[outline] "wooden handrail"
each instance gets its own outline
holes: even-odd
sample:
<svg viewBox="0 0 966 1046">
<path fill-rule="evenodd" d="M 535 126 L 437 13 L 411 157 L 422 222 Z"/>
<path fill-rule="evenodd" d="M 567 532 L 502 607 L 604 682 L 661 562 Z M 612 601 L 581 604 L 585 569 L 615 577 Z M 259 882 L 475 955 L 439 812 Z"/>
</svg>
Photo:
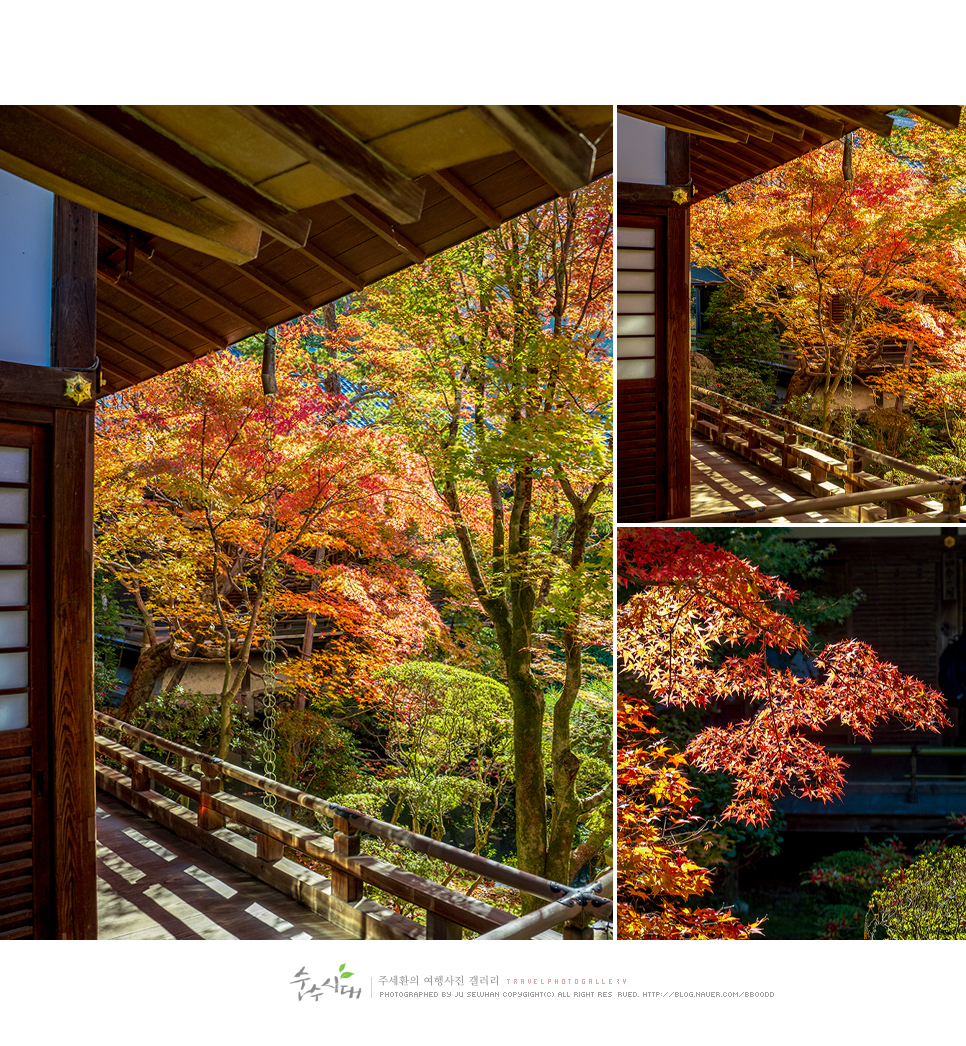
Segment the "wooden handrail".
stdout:
<svg viewBox="0 0 966 1046">
<path fill-rule="evenodd" d="M 500 927 L 479 936 L 476 940 L 505 940 L 528 939 L 536 933 L 559 924 L 566 914 L 562 909 L 577 907 L 590 914 L 609 915 L 612 910 L 611 896 L 613 888 L 614 874 L 613 869 L 608 869 L 599 879 L 571 892 L 566 896 Z"/>
<path fill-rule="evenodd" d="M 99 734 L 94 740 L 98 755 L 121 764 L 130 772 L 130 786 L 113 782 L 107 770 L 99 770 L 99 781 L 124 799 L 126 786 L 133 806 L 149 815 L 158 802 L 148 794 L 153 779 L 199 804 L 196 825 L 202 845 L 212 832 L 222 831 L 226 817 L 259 833 L 258 857 L 280 858 L 285 845 L 327 865 L 332 871 L 332 889 L 339 899 L 353 905 L 362 898 L 361 883 L 368 883 L 427 910 L 426 937 L 454 937 L 453 927 L 464 927 L 483 934 L 515 921 L 514 915 L 358 851 L 359 831 L 436 858 L 469 872 L 539 898 L 554 901 L 571 893 L 567 887 L 354 811 L 132 725 L 100 711 L 94 711 L 95 722 L 120 734 L 136 737 L 201 768 L 201 779 L 174 769 Z M 335 837 L 328 837 L 220 790 L 218 777 L 233 779 L 333 820 Z M 557 923 L 567 918 L 561 911 Z M 178 819 L 167 826 L 178 828 Z"/>
<path fill-rule="evenodd" d="M 148 741 L 157 747 L 193 761 L 216 767 L 224 776 L 246 784 L 317 814 L 331 818 L 344 818 L 357 829 L 382 839 L 448 862 L 468 871 L 545 900 L 552 900 L 566 893 L 567 888 L 563 886 L 459 848 L 421 835 L 333 803 L 231 763 L 176 743 L 101 712 L 95 712 L 95 719 L 105 725 Z"/>
<path fill-rule="evenodd" d="M 857 519 L 883 512 L 882 508 L 863 514 L 861 507 L 885 502 L 888 518 L 899 518 L 911 511 L 917 518 L 941 511 L 944 518 L 958 518 L 963 494 L 962 478 L 943 475 L 745 404 L 716 392 L 695 386 L 694 394 L 712 398 L 713 404 L 692 398 L 692 428 L 698 433 L 749 460 L 814 497 L 775 506 L 735 510 L 678 519 L 669 522 L 752 520 L 845 508 Z M 863 471 L 869 461 L 903 473 L 921 482 L 898 486 Z M 942 506 L 922 499 L 924 495 L 942 494 Z M 800 437 L 818 444 L 819 450 L 796 441 Z M 739 411 L 756 420 L 750 421 L 727 411 Z"/>
</svg>

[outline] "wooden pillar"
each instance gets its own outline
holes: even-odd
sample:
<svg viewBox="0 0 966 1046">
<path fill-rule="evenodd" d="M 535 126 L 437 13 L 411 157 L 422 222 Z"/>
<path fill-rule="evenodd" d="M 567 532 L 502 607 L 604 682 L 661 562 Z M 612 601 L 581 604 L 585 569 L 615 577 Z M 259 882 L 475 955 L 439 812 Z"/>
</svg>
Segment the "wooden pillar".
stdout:
<svg viewBox="0 0 966 1046">
<path fill-rule="evenodd" d="M 667 451 L 667 519 L 690 516 L 690 201 L 668 205 L 666 241 L 666 373 L 667 391 L 666 439 Z M 670 186 L 687 186 L 690 181 L 690 137 L 683 131 L 667 130 L 666 135 L 666 184 Z"/>
<path fill-rule="evenodd" d="M 68 405 L 63 395 L 54 410 L 50 548 L 50 587 L 51 741 L 53 824 L 52 840 L 56 935 L 60 939 L 95 939 L 97 934 L 93 713 L 93 529 L 94 427 L 93 402 Z M 51 366 L 89 371 L 96 366 L 96 266 L 97 214 L 83 207 L 56 197 L 54 205 L 54 231 Z M 89 374 L 95 393 L 96 376 Z"/>
</svg>

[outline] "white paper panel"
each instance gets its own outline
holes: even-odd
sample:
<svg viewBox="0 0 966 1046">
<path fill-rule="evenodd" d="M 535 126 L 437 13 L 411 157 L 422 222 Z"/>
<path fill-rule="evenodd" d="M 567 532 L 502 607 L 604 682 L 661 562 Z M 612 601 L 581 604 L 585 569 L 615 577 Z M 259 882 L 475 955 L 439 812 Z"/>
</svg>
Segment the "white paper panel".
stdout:
<svg viewBox="0 0 966 1046">
<path fill-rule="evenodd" d="M 655 356 L 655 338 L 651 337 L 617 337 L 617 358 L 623 358 L 641 356 Z"/>
<path fill-rule="evenodd" d="M 24 530 L 0 530 L 0 565 L 26 565 L 28 561 L 28 532 Z"/>
<path fill-rule="evenodd" d="M 619 316 L 616 321 L 616 332 L 618 336 L 627 335 L 653 335 L 655 331 L 655 316 L 641 315 L 629 315 L 627 316 Z"/>
<path fill-rule="evenodd" d="M 642 184 L 664 185 L 666 177 L 665 129 L 662 125 L 650 123 L 618 112 L 616 122 L 616 155 L 615 172 L 617 180 Z"/>
<path fill-rule="evenodd" d="M 617 249 L 616 254 L 616 264 L 618 269 L 642 269 L 651 270 L 655 269 L 655 250 Z"/>
<path fill-rule="evenodd" d="M 642 291 L 655 291 L 655 275 L 653 271 L 622 271 L 617 273 L 616 282 L 616 288 L 618 292 L 629 291 L 635 292 Z"/>
<path fill-rule="evenodd" d="M 0 695 L 0 731 L 5 730 L 25 729 L 29 726 L 28 703 L 28 693 L 19 693 L 8 695 Z"/>
<path fill-rule="evenodd" d="M 25 606 L 28 602 L 28 573 L 25 569 L 18 571 L 0 571 L 0 607 L 7 606 Z"/>
<path fill-rule="evenodd" d="M 24 652 L 18 653 L 0 653 L 0 690 L 18 687 L 26 687 L 28 683 L 28 655 Z"/>
<path fill-rule="evenodd" d="M 0 523 L 26 523 L 28 512 L 28 491 L 24 489 L 8 489 L 0 488 Z"/>
<path fill-rule="evenodd" d="M 655 229 L 651 228 L 640 229 L 622 228 L 615 228 L 615 247 L 630 247 L 651 248 L 655 247 Z"/>
<path fill-rule="evenodd" d="M 655 294 L 638 294 L 618 293 L 616 297 L 618 314 L 635 313 L 653 313 L 655 309 Z"/>
<path fill-rule="evenodd" d="M 18 447 L 0 447 L 0 482 L 21 483 L 29 483 L 29 449 Z"/>
<path fill-rule="evenodd" d="M 0 648 L 11 647 L 24 647 L 28 645 L 28 611 L 5 611 L 0 613 Z"/>
<path fill-rule="evenodd" d="M 618 360 L 616 362 L 616 378 L 620 380 L 651 379 L 655 378 L 655 360 Z"/>
</svg>

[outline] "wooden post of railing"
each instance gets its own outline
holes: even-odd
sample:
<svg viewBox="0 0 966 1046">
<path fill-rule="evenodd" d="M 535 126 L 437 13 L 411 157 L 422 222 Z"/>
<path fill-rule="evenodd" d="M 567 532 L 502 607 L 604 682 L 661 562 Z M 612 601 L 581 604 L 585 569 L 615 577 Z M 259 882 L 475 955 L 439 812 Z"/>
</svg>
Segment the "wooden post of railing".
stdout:
<svg viewBox="0 0 966 1046">
<path fill-rule="evenodd" d="M 594 940 L 594 934 L 592 927 L 593 914 L 582 912 L 564 924 L 562 935 L 563 940 Z"/>
<path fill-rule="evenodd" d="M 151 780 L 147 771 L 139 764 L 133 764 L 130 769 L 130 773 L 131 787 L 133 792 L 143 792 L 149 790 L 151 786 Z"/>
<path fill-rule="evenodd" d="M 943 511 L 948 514 L 955 516 L 960 514 L 962 510 L 962 496 L 960 492 L 952 490 L 944 494 L 942 499 L 943 505 Z"/>
<path fill-rule="evenodd" d="M 257 856 L 259 859 L 270 862 L 278 861 L 284 854 L 284 843 L 260 832 L 256 833 Z"/>
<path fill-rule="evenodd" d="M 426 909 L 426 940 L 462 940 L 462 927 L 446 917 Z"/>
<path fill-rule="evenodd" d="M 333 838 L 335 854 L 344 857 L 357 857 L 360 852 L 360 839 L 357 831 L 346 817 L 336 814 L 333 818 L 335 832 Z M 333 868 L 331 876 L 332 889 L 335 896 L 340 900 L 351 903 L 363 898 L 363 881 L 342 868 Z"/>
<path fill-rule="evenodd" d="M 846 456 L 846 474 L 844 478 L 844 489 L 845 493 L 849 494 L 858 492 L 861 488 L 855 477 L 862 469 L 862 459 L 856 447 L 851 446 L 847 449 Z"/>
<path fill-rule="evenodd" d="M 202 762 L 201 766 L 203 775 L 200 779 L 200 786 L 198 816 L 198 826 L 205 831 L 212 831 L 223 828 L 225 824 L 225 817 L 213 809 L 211 803 L 211 795 L 221 790 L 222 784 L 216 764 Z"/>
<path fill-rule="evenodd" d="M 793 447 L 795 440 L 795 434 L 787 424 L 784 429 L 781 460 L 782 470 L 786 472 L 792 468 L 794 458 Z"/>
</svg>

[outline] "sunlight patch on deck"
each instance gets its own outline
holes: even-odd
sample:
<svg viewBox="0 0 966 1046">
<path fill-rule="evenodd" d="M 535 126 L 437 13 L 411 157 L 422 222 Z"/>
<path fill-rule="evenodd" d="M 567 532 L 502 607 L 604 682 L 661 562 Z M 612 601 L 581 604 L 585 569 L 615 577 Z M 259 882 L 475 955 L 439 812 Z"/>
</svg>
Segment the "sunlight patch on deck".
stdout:
<svg viewBox="0 0 966 1046">
<path fill-rule="evenodd" d="M 124 834 L 147 849 L 153 852 L 167 861 L 171 861 L 175 859 L 176 855 L 155 841 L 150 839 L 132 828 L 124 829 Z"/>
<path fill-rule="evenodd" d="M 709 515 L 747 509 L 761 508 L 808 499 L 808 494 L 779 481 L 745 460 L 717 446 L 693 437 L 691 459 L 691 516 Z M 843 513 L 833 510 L 827 513 L 816 512 L 791 512 L 786 516 L 772 517 L 755 522 L 762 525 L 781 525 L 796 522 L 828 523 L 833 522 L 855 522 Z"/>
<path fill-rule="evenodd" d="M 254 903 L 245 909 L 246 912 L 278 932 L 281 933 L 294 929 L 293 924 L 288 922 L 257 903 Z"/>
<path fill-rule="evenodd" d="M 210 874 L 195 866 L 189 866 L 184 869 L 185 874 L 190 876 L 209 888 L 227 899 L 233 897 L 238 891 Z"/>
<path fill-rule="evenodd" d="M 103 864 L 131 884 L 136 883 L 145 876 L 146 872 L 132 865 L 103 845 L 98 845 L 96 852 L 97 859 Z"/>
</svg>

